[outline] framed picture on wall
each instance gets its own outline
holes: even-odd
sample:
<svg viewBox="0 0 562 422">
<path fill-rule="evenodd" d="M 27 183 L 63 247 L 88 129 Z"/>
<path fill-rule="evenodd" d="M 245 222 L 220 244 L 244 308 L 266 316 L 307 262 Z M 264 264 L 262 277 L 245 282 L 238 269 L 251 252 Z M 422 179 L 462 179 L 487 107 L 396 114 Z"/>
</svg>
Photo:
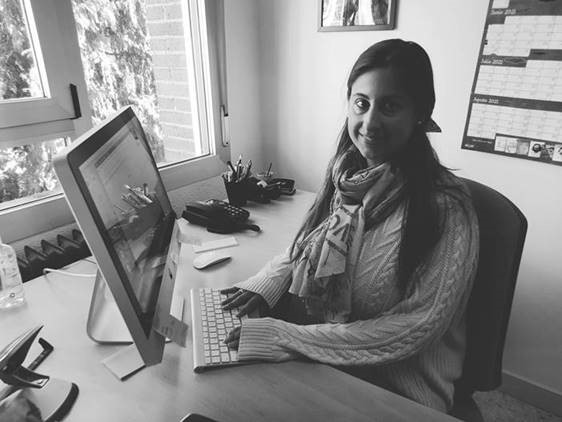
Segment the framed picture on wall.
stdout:
<svg viewBox="0 0 562 422">
<path fill-rule="evenodd" d="M 396 0 L 319 0 L 318 25 L 319 31 L 389 30 L 395 27 Z"/>
</svg>

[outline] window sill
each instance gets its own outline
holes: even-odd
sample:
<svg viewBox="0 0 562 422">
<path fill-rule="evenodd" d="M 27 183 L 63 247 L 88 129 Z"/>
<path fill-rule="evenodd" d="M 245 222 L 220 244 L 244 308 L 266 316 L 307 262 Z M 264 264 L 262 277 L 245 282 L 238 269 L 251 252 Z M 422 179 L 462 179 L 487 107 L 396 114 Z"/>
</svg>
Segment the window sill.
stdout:
<svg viewBox="0 0 562 422">
<path fill-rule="evenodd" d="M 0 219 L 1 235 L 4 242 L 12 243 L 74 222 L 74 218 L 63 194 L 57 194 L 41 200 L 0 212 Z M 181 163 L 164 166 L 160 171 L 167 192 L 219 175 L 225 171 L 225 162 L 216 155 L 202 157 Z"/>
</svg>

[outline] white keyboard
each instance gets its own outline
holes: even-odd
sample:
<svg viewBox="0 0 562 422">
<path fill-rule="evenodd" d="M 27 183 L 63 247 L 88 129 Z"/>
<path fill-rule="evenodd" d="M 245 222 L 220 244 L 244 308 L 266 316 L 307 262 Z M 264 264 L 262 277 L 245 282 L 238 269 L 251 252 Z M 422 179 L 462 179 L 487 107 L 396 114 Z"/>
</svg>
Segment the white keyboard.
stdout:
<svg viewBox="0 0 562 422">
<path fill-rule="evenodd" d="M 226 311 L 222 310 L 221 302 L 229 296 L 221 294 L 219 289 L 191 289 L 191 296 L 194 371 L 198 371 L 207 368 L 221 366 L 229 366 L 239 364 L 236 351 L 227 348 L 224 341 L 229 332 L 236 327 L 241 325 L 240 319 L 235 316 L 238 312 L 237 308 Z M 246 314 L 242 319 L 247 318 Z"/>
</svg>

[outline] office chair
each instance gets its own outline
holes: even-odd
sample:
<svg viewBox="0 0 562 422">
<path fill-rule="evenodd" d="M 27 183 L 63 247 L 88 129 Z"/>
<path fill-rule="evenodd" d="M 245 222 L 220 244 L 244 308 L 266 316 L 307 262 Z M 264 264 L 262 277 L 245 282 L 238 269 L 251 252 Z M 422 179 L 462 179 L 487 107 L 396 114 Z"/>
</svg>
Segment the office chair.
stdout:
<svg viewBox="0 0 562 422">
<path fill-rule="evenodd" d="M 472 196 L 479 223 L 480 243 L 479 261 L 476 276 L 467 309 L 467 350 L 461 378 L 455 383 L 455 394 L 453 408 L 450 413 L 454 416 L 466 422 L 484 421 L 482 415 L 471 395 L 476 391 L 489 391 L 501 386 L 502 355 L 518 271 L 527 229 L 527 220 L 520 210 L 508 199 L 493 189 L 477 182 L 464 179 Z"/>
</svg>

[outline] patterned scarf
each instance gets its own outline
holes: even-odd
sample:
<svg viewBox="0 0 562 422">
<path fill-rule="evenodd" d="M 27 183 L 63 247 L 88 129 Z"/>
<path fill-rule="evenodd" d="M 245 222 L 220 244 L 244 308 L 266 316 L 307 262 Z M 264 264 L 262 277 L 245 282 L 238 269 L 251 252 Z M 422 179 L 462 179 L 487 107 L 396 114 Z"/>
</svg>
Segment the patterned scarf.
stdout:
<svg viewBox="0 0 562 422">
<path fill-rule="evenodd" d="M 293 270 L 292 281 L 289 292 L 303 298 L 308 314 L 328 323 L 339 323 L 348 321 L 351 313 L 352 274 L 348 270 L 348 255 L 360 247 L 365 226 L 371 227 L 381 222 L 391 213 L 402 191 L 403 180 L 391 167 L 389 163 L 363 169 L 358 168 L 354 163 L 354 153 L 349 150 L 334 165 L 332 176 L 336 190 L 331 206 L 330 215 L 304 239 L 304 249 Z"/>
</svg>

